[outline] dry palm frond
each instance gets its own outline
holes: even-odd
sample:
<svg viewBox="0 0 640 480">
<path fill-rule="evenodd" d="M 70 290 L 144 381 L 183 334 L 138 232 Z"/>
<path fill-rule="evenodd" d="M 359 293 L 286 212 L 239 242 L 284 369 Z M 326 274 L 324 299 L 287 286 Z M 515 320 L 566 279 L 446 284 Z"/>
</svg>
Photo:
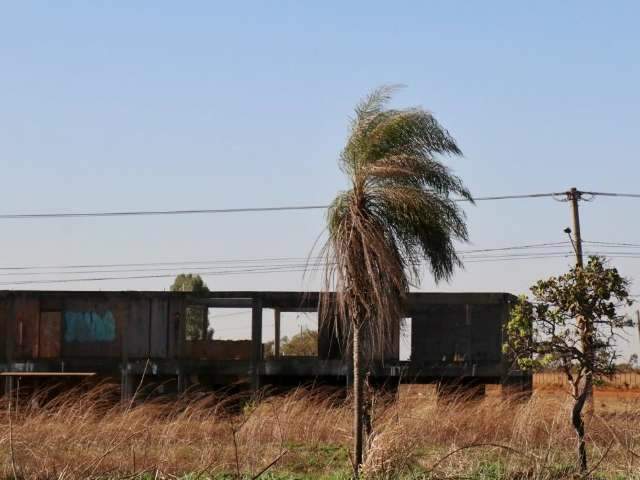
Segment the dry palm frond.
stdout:
<svg viewBox="0 0 640 480">
<path fill-rule="evenodd" d="M 460 180 L 440 160 L 441 155 L 462 155 L 457 143 L 429 112 L 418 108 L 398 110 L 384 108 L 396 87 L 378 88 L 356 107 L 349 138 L 340 158 L 340 165 L 350 180 L 351 188 L 339 194 L 330 206 L 328 213 L 328 239 L 322 250 L 326 266 L 324 290 L 325 294 L 321 300 L 322 321 L 337 321 L 335 328 L 349 335 L 354 322 L 364 327 L 364 339 L 369 353 L 380 352 L 393 337 L 392 333 L 403 314 L 403 303 L 410 286 L 419 283 L 422 265 L 427 265 L 436 281 L 449 279 L 455 268 L 462 265 L 454 247 L 454 240 L 466 241 L 468 237 L 464 214 L 453 199 L 453 195 L 472 200 L 471 195 Z M 337 295 L 328 295 L 335 290 Z"/>
</svg>

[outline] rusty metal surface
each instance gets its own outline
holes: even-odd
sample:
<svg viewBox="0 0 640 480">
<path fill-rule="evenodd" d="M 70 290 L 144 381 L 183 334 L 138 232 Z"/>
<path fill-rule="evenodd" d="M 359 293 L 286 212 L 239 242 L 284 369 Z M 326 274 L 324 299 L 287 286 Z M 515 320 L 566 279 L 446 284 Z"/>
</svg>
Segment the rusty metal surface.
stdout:
<svg viewBox="0 0 640 480">
<path fill-rule="evenodd" d="M 14 302 L 15 307 L 15 323 L 14 327 L 15 331 L 14 358 L 19 359 L 32 359 L 38 357 L 39 334 L 39 319 L 40 311 L 39 298 L 24 294 L 17 297 Z"/>
<path fill-rule="evenodd" d="M 63 315 L 63 335 L 62 356 L 67 357 L 119 357 L 121 353 L 122 330 L 128 320 L 129 310 L 129 301 L 125 298 L 119 298 L 115 296 L 94 294 L 83 297 L 66 298 L 65 303 L 65 311 Z"/>
<path fill-rule="evenodd" d="M 9 301 L 0 301 L 0 359 L 6 358 L 7 352 L 7 342 L 9 341 L 7 328 L 9 320 Z"/>
<path fill-rule="evenodd" d="M 58 311 L 59 312 L 40 312 L 40 319 L 39 357 L 40 358 L 56 358 L 60 356 L 61 352 L 62 328 L 62 312 Z"/>
<path fill-rule="evenodd" d="M 128 314 L 126 335 L 124 339 L 126 351 L 127 358 L 145 358 L 149 356 L 149 341 L 151 317 L 150 303 L 148 299 L 140 298 L 132 298 L 129 302 L 129 310 Z"/>
<path fill-rule="evenodd" d="M 194 341 L 185 341 L 183 357 L 198 360 L 251 360 L 251 350 L 252 342 L 249 340 L 198 340 Z"/>
<path fill-rule="evenodd" d="M 151 298 L 151 319 L 149 339 L 150 358 L 166 358 L 168 353 L 168 339 L 169 325 L 168 321 L 169 309 L 169 299 L 165 298 Z"/>
</svg>

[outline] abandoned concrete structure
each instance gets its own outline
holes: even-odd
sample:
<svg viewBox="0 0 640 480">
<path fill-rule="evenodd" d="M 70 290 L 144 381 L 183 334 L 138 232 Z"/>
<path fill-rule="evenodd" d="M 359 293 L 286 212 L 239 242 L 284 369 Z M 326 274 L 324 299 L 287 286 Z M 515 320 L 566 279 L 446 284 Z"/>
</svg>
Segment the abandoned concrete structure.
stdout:
<svg viewBox="0 0 640 480">
<path fill-rule="evenodd" d="M 93 375 L 121 378 L 123 396 L 130 395 L 139 378 L 174 379 L 179 391 L 192 382 L 221 386 L 244 378 L 254 387 L 265 385 L 289 385 L 312 380 L 339 383 L 348 382 L 350 371 L 348 358 L 341 349 L 332 329 L 319 327 L 317 357 L 285 357 L 279 353 L 280 317 L 285 312 L 317 312 L 319 296 L 318 292 L 212 292 L 196 296 L 187 292 L 27 291 L 1 291 L 0 296 L 0 374 L 5 377 L 5 389 L 18 376 L 54 376 Z M 521 372 L 511 372 L 501 350 L 503 325 L 514 297 L 503 293 L 410 293 L 406 316 L 410 321 L 411 354 L 408 360 L 400 361 L 399 345 L 386 351 L 384 361 L 376 361 L 370 374 L 378 382 L 407 382 L 416 383 L 466 381 L 479 384 L 500 383 L 527 389 L 532 379 Z M 247 309 L 251 319 L 251 339 L 235 341 L 211 339 L 207 332 L 207 308 Z M 275 352 L 265 356 L 263 340 L 263 318 L 271 314 L 275 327 Z"/>
</svg>

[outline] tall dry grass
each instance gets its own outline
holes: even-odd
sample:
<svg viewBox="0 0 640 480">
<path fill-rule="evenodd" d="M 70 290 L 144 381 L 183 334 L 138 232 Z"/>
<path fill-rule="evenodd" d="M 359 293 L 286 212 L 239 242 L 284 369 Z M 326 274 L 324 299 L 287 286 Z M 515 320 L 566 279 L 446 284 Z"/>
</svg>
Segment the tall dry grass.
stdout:
<svg viewBox="0 0 640 480">
<path fill-rule="evenodd" d="M 22 478 L 128 478 L 145 474 L 150 478 L 169 478 L 189 473 L 195 478 L 210 478 L 224 473 L 252 478 L 271 465 L 269 472 L 296 472 L 316 476 L 338 471 L 349 472 L 348 450 L 351 432 L 350 400 L 331 390 L 300 388 L 285 394 L 252 398 L 237 394 L 188 394 L 176 400 L 157 399 L 123 405 L 117 402 L 118 389 L 104 384 L 89 391 L 73 390 L 45 402 L 45 392 L 12 405 L 11 417 L 6 397 L 0 403 L 0 477 L 13 478 L 14 472 Z M 470 475 L 488 465 L 497 465 L 504 476 L 514 478 L 567 478 L 572 472 L 575 440 L 567 416 L 570 405 L 567 397 L 535 394 L 527 401 L 515 401 L 493 396 L 471 401 L 460 396 L 437 402 L 433 391 L 408 387 L 396 398 L 375 398 L 373 424 L 364 471 L 367 478 L 395 478 L 410 474 L 446 478 Z M 598 410 L 587 422 L 592 465 L 604 456 L 596 471 L 611 478 L 633 478 L 640 463 L 640 405 L 631 401 L 625 408 L 603 413 Z"/>
</svg>

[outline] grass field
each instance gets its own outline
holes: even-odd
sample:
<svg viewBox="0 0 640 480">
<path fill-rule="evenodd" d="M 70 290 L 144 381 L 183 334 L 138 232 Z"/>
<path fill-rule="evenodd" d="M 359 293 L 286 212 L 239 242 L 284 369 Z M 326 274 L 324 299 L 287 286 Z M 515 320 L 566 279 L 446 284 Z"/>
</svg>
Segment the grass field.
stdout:
<svg viewBox="0 0 640 480">
<path fill-rule="evenodd" d="M 74 479 L 95 478 L 254 478 L 264 471 L 260 478 L 281 479 L 348 479 L 351 470 L 349 450 L 351 431 L 350 401 L 327 389 L 299 389 L 284 395 L 252 399 L 238 395 L 190 394 L 173 401 L 159 399 L 122 406 L 117 404 L 118 389 L 106 385 L 84 392 L 72 391 L 41 407 L 42 401 L 24 399 L 10 412 L 6 398 L 1 405 L 0 426 L 1 475 L 7 478 Z M 482 400 L 466 400 L 457 396 L 437 401 L 433 388 L 404 386 L 397 398 L 375 398 L 372 434 L 364 478 L 463 478 L 478 479 L 519 478 L 535 479 L 572 478 L 575 440 L 567 418 L 570 401 L 559 389 L 540 389 L 527 401 L 506 400 L 492 392 Z M 640 479 L 640 391 L 605 390 L 596 392 L 594 413 L 588 419 L 590 454 L 597 478 Z"/>
</svg>

